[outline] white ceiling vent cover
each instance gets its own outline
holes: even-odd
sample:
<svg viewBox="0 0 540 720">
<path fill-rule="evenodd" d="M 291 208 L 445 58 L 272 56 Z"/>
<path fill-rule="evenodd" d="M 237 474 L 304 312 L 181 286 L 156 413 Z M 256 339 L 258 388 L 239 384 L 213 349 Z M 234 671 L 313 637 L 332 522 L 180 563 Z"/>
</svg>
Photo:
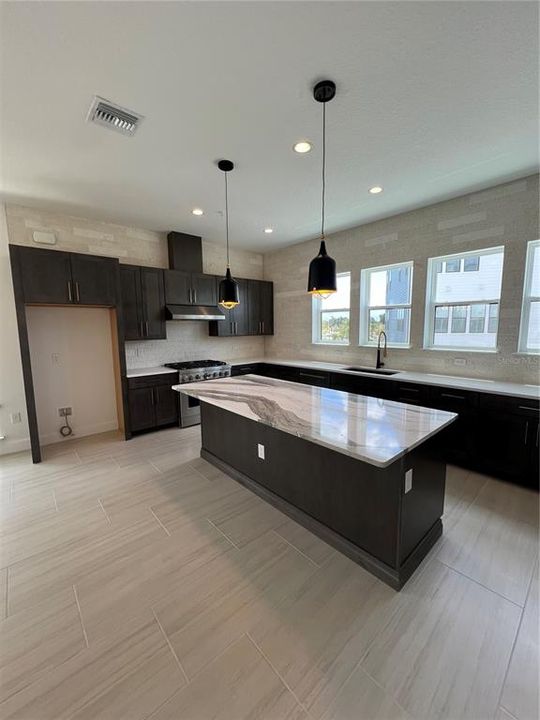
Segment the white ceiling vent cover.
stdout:
<svg viewBox="0 0 540 720">
<path fill-rule="evenodd" d="M 92 101 L 87 117 L 87 122 L 92 122 L 125 135 L 133 136 L 143 119 L 143 116 L 113 103 L 96 95 Z"/>
</svg>

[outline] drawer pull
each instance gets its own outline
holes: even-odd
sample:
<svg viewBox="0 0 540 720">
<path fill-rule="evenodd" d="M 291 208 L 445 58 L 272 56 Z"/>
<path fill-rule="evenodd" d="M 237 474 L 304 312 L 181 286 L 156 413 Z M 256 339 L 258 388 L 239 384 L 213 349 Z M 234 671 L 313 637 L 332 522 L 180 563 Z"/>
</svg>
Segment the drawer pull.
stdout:
<svg viewBox="0 0 540 720">
<path fill-rule="evenodd" d="M 466 400 L 466 397 L 464 396 L 459 395 L 451 393 L 441 393 L 441 397 L 462 400 Z"/>
<path fill-rule="evenodd" d="M 309 373 L 299 372 L 299 376 L 302 377 L 306 377 L 316 379 L 324 379 L 324 376 L 322 375 L 313 374 Z"/>
<path fill-rule="evenodd" d="M 520 405 L 517 409 L 524 410 L 538 412 L 540 412 L 540 409 L 537 407 L 528 406 L 524 406 Z"/>
<path fill-rule="evenodd" d="M 400 389 L 403 392 L 408 392 L 419 393 L 420 391 L 421 390 L 417 388 L 407 387 L 402 386 Z"/>
</svg>

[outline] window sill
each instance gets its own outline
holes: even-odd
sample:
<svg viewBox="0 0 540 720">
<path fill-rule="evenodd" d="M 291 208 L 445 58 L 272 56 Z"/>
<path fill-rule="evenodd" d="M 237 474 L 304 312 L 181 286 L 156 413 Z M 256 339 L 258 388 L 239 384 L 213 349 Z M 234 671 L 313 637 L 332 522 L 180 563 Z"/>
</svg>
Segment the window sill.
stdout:
<svg viewBox="0 0 540 720">
<path fill-rule="evenodd" d="M 321 345 L 337 347 L 345 347 L 350 346 L 350 342 L 334 342 L 316 341 L 312 341 L 313 346 L 314 345 Z"/>
<path fill-rule="evenodd" d="M 403 345 L 404 344 L 396 345 L 387 343 L 386 347 L 389 349 L 396 350 L 403 349 L 407 350 L 413 347 L 411 344 Z M 368 348 L 373 349 L 377 349 L 377 344 L 359 344 L 358 347 Z M 381 349 L 385 349 L 383 345 L 381 345 Z"/>
<path fill-rule="evenodd" d="M 459 354 L 463 353 L 496 354 L 500 353 L 500 349 L 491 349 L 471 348 L 449 347 L 436 347 L 424 346 L 422 349 L 425 351 L 446 352 L 459 353 Z"/>
<path fill-rule="evenodd" d="M 540 357 L 540 351 L 518 351 L 513 353 L 512 352 L 512 356 L 517 356 L 536 357 Z"/>
</svg>

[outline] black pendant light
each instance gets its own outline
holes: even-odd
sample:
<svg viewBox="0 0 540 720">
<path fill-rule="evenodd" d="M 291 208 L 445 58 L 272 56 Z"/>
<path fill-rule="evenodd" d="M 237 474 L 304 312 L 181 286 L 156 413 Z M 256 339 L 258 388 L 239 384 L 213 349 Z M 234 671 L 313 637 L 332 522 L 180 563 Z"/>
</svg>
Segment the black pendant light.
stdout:
<svg viewBox="0 0 540 720">
<path fill-rule="evenodd" d="M 336 84 L 330 80 L 324 80 L 317 83 L 313 89 L 313 98 L 322 104 L 322 189 L 321 222 L 321 241 L 319 253 L 310 263 L 308 281 L 308 292 L 314 295 L 326 298 L 337 291 L 336 261 L 327 255 L 325 241 L 325 204 L 326 182 L 326 103 L 334 98 L 336 91 Z"/>
<path fill-rule="evenodd" d="M 219 286 L 218 301 L 220 306 L 228 310 L 232 309 L 239 304 L 239 293 L 237 281 L 232 277 L 230 269 L 229 246 L 229 225 L 228 202 L 228 173 L 234 169 L 234 163 L 228 160 L 222 160 L 218 162 L 218 168 L 224 172 L 225 180 L 225 205 L 226 231 L 227 265 L 225 278 L 220 281 Z"/>
</svg>

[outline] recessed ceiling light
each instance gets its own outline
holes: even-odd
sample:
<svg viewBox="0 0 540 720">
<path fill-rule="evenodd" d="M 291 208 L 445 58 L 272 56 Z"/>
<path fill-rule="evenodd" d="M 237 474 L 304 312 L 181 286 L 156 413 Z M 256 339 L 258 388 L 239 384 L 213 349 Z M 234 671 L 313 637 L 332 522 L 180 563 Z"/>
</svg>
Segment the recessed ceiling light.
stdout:
<svg viewBox="0 0 540 720">
<path fill-rule="evenodd" d="M 269 227 L 265 227 L 267 228 L 264 228 L 264 233 L 269 234 L 273 233 L 273 228 Z"/>
<path fill-rule="evenodd" d="M 298 153 L 303 154 L 308 153 L 312 148 L 312 146 L 310 142 L 306 141 L 298 141 L 293 147 L 294 151 Z"/>
<path fill-rule="evenodd" d="M 383 190 L 384 189 L 380 186 L 374 186 L 370 188 L 369 191 L 372 194 L 378 194 L 382 192 Z"/>
<path fill-rule="evenodd" d="M 204 212 L 201 208 L 195 208 L 192 210 L 192 214 L 197 216 L 201 216 L 205 213 Z"/>
</svg>

